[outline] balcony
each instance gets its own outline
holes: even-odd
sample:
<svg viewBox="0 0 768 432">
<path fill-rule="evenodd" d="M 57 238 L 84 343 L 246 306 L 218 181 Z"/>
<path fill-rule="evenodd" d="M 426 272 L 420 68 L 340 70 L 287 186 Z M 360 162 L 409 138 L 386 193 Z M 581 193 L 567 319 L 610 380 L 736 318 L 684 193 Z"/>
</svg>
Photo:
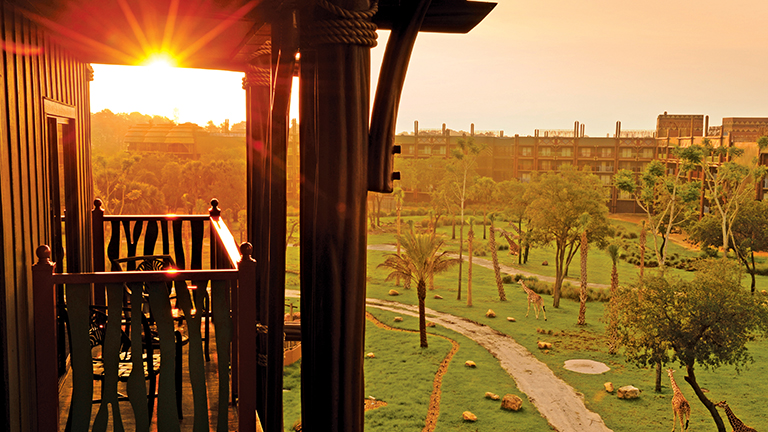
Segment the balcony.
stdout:
<svg viewBox="0 0 768 432">
<path fill-rule="evenodd" d="M 98 199 L 92 214 L 94 273 L 55 273 L 49 246 L 40 246 L 36 252 L 38 261 L 33 267 L 34 343 L 37 370 L 38 430 L 117 430 L 120 423 L 125 430 L 254 430 L 238 419 L 249 418 L 252 427 L 256 402 L 256 386 L 266 375 L 266 362 L 259 361 L 259 355 L 266 358 L 266 326 L 259 325 L 252 309 L 240 314 L 241 305 L 257 303 L 256 264 L 250 256 L 252 247 L 246 242 L 238 248 L 214 200 L 208 215 L 104 215 Z M 67 372 L 60 380 L 56 352 L 58 320 L 64 319 L 69 353 Z M 96 310 L 104 321 L 95 321 Z M 57 301 L 56 292 L 66 293 Z M 109 263 L 111 271 L 104 271 L 105 263 Z"/>
</svg>

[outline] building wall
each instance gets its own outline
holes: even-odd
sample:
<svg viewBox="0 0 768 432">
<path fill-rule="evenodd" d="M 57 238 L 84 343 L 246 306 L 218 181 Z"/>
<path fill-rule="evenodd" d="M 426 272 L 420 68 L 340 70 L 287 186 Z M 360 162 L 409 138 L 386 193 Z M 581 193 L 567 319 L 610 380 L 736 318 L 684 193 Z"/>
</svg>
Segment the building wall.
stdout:
<svg viewBox="0 0 768 432">
<path fill-rule="evenodd" d="M 71 169 L 77 176 L 66 193 L 77 195 L 76 204 L 68 208 L 68 221 L 82 233 L 75 256 L 67 257 L 83 271 L 90 269 L 90 216 L 92 189 L 90 166 L 90 119 L 89 92 L 90 66 L 77 61 L 51 42 L 42 31 L 4 1 L 0 9 L 4 46 L 1 66 L 5 84 L 0 91 L 0 202 L 3 209 L 0 213 L 2 247 L 0 254 L 0 352 L 4 371 L 0 379 L 0 429 L 16 431 L 34 430 L 30 418 L 36 407 L 34 391 L 35 380 L 32 367 L 34 363 L 31 306 L 31 269 L 37 245 L 50 243 L 49 215 L 51 210 L 48 182 L 50 177 L 48 146 L 48 115 L 72 116 L 70 141 L 74 142 Z"/>
</svg>

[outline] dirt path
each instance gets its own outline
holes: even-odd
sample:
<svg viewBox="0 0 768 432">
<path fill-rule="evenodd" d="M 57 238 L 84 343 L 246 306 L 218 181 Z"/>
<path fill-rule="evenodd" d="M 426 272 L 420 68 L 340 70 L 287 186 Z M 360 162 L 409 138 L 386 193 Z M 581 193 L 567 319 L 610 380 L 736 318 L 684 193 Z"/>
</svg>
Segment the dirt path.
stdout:
<svg viewBox="0 0 768 432">
<path fill-rule="evenodd" d="M 441 390 L 442 380 L 454 355 L 458 352 L 459 345 L 456 341 L 441 335 L 432 334 L 448 341 L 452 344 L 452 348 L 440 363 L 433 382 L 433 390 L 431 394 L 428 412 L 422 432 L 431 432 L 435 429 L 439 415 L 441 395 Z M 392 327 L 380 321 L 374 316 L 366 311 L 366 318 L 376 325 L 381 328 L 393 331 L 398 331 L 414 333 L 419 333 L 419 331 L 410 330 Z"/>
<path fill-rule="evenodd" d="M 534 276 L 540 280 L 551 283 L 555 283 L 555 278 L 534 273 L 513 267 L 508 265 L 500 264 L 500 268 L 501 272 L 511 275 L 518 274 L 528 277 Z M 397 248 L 392 245 L 381 244 L 377 245 L 368 245 L 368 250 L 394 252 Z M 480 266 L 493 270 L 493 266 L 492 261 L 484 258 L 474 257 L 472 263 Z M 588 287 L 597 288 L 610 288 L 610 285 L 606 284 L 588 283 Z M 568 281 L 576 285 L 580 285 L 580 281 L 570 278 L 565 278 L 563 282 Z M 468 256 L 463 256 L 464 261 L 468 261 Z M 457 258 L 457 254 L 449 254 L 453 257 Z"/>
<path fill-rule="evenodd" d="M 598 414 L 590 411 L 585 407 L 582 397 L 570 386 L 555 376 L 549 367 L 534 357 L 531 353 L 508 336 L 483 325 L 469 321 L 463 318 L 427 309 L 429 320 L 466 336 L 485 348 L 499 360 L 500 364 L 515 380 L 519 389 L 526 394 L 539 411 L 558 432 L 610 432 Z M 368 298 L 367 302 L 368 306 L 412 316 L 418 316 L 417 307 L 390 301 Z"/>
</svg>

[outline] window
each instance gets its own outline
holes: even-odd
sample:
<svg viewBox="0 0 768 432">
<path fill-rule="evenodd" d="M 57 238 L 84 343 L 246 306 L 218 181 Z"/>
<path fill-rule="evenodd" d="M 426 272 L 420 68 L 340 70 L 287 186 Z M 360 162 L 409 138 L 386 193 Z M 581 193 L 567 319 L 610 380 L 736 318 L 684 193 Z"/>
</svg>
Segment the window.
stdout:
<svg viewBox="0 0 768 432">
<path fill-rule="evenodd" d="M 436 152 L 434 153 L 441 155 L 445 155 L 446 153 L 446 147 L 444 146 L 439 146 L 437 147 L 436 148 Z"/>
<path fill-rule="evenodd" d="M 623 158 L 629 158 L 633 157 L 633 149 L 631 148 L 621 148 L 620 151 L 620 157 Z"/>
<path fill-rule="evenodd" d="M 654 149 L 652 148 L 643 148 L 641 151 L 641 157 L 644 158 L 653 158 L 654 156 Z"/>
<path fill-rule="evenodd" d="M 548 160 L 541 160 L 543 161 L 539 161 L 539 169 L 542 170 L 551 170 L 552 168 L 552 161 Z"/>
<path fill-rule="evenodd" d="M 539 156 L 551 156 L 551 147 L 539 147 L 538 152 Z"/>
<path fill-rule="evenodd" d="M 581 147 L 580 150 L 580 156 L 583 157 L 591 157 L 592 155 L 592 149 L 588 147 Z"/>
<path fill-rule="evenodd" d="M 609 175 L 601 175 L 600 177 L 599 175 L 602 184 L 605 185 L 611 185 L 611 180 L 613 178 Z"/>
<path fill-rule="evenodd" d="M 565 157 L 572 157 L 573 155 L 573 151 L 572 147 L 562 147 L 560 150 L 560 156 Z"/>
<path fill-rule="evenodd" d="M 619 191 L 619 194 L 618 199 L 627 200 L 633 199 L 630 193 L 625 191 Z"/>
<path fill-rule="evenodd" d="M 531 160 L 521 160 L 519 164 L 519 169 L 522 170 L 530 170 L 533 168 L 533 164 Z"/>
<path fill-rule="evenodd" d="M 431 148 L 428 146 L 420 146 L 418 150 L 419 154 L 422 154 L 427 155 L 431 154 Z"/>
<path fill-rule="evenodd" d="M 604 148 L 599 149 L 601 150 L 600 155 L 602 157 L 612 157 L 613 155 L 613 148 L 604 147 Z"/>
<path fill-rule="evenodd" d="M 613 163 L 611 162 L 601 162 L 598 171 L 605 172 L 613 172 Z"/>
<path fill-rule="evenodd" d="M 532 156 L 532 147 L 521 147 L 520 150 L 520 155 L 523 156 Z"/>
<path fill-rule="evenodd" d="M 413 145 L 410 145 L 406 146 L 406 153 L 409 154 L 414 154 L 415 152 L 415 146 Z"/>
<path fill-rule="evenodd" d="M 531 173 L 524 173 L 522 174 L 521 175 L 521 182 L 525 183 L 529 183 L 531 180 Z"/>
</svg>

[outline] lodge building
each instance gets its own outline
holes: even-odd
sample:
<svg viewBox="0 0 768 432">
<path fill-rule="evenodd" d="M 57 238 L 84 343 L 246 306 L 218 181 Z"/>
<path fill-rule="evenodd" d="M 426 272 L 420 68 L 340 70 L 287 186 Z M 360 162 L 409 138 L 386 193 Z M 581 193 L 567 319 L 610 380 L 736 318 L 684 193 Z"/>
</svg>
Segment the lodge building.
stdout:
<svg viewBox="0 0 768 432">
<path fill-rule="evenodd" d="M 478 158 L 477 173 L 498 182 L 514 179 L 524 182 L 530 181 L 536 172 L 557 170 L 567 164 L 583 169 L 587 167 L 598 176 L 605 187 L 605 196 L 611 213 L 633 213 L 642 211 L 628 194 L 618 191 L 612 184 L 614 174 L 622 168 L 640 174 L 652 160 L 665 161 L 669 172 L 674 173 L 677 165 L 669 150 L 675 147 L 701 143 L 706 137 L 715 145 L 737 146 L 745 149 L 745 157 L 758 156 L 757 140 L 768 133 L 768 118 L 724 118 L 721 126 L 708 126 L 708 115 L 678 115 L 665 113 L 658 116 L 656 130 L 638 131 L 622 131 L 618 121 L 613 136 L 593 137 L 585 135 L 584 126 L 575 121 L 573 130 L 534 131 L 532 136 L 504 135 L 504 131 L 494 132 L 476 132 L 472 123 L 469 132 L 449 130 L 444 123 L 441 130 L 420 130 L 416 120 L 413 133 L 403 133 L 396 136 L 396 144 L 400 145 L 402 158 L 450 157 L 450 149 L 461 138 L 472 137 L 476 143 L 486 144 L 486 149 Z M 403 181 L 404 189 L 418 201 L 429 199 L 426 192 L 409 189 L 407 179 Z M 756 191 L 756 199 L 763 199 L 768 191 L 768 179 L 763 179 Z M 768 153 L 759 154 L 761 164 L 768 165 Z"/>
</svg>

